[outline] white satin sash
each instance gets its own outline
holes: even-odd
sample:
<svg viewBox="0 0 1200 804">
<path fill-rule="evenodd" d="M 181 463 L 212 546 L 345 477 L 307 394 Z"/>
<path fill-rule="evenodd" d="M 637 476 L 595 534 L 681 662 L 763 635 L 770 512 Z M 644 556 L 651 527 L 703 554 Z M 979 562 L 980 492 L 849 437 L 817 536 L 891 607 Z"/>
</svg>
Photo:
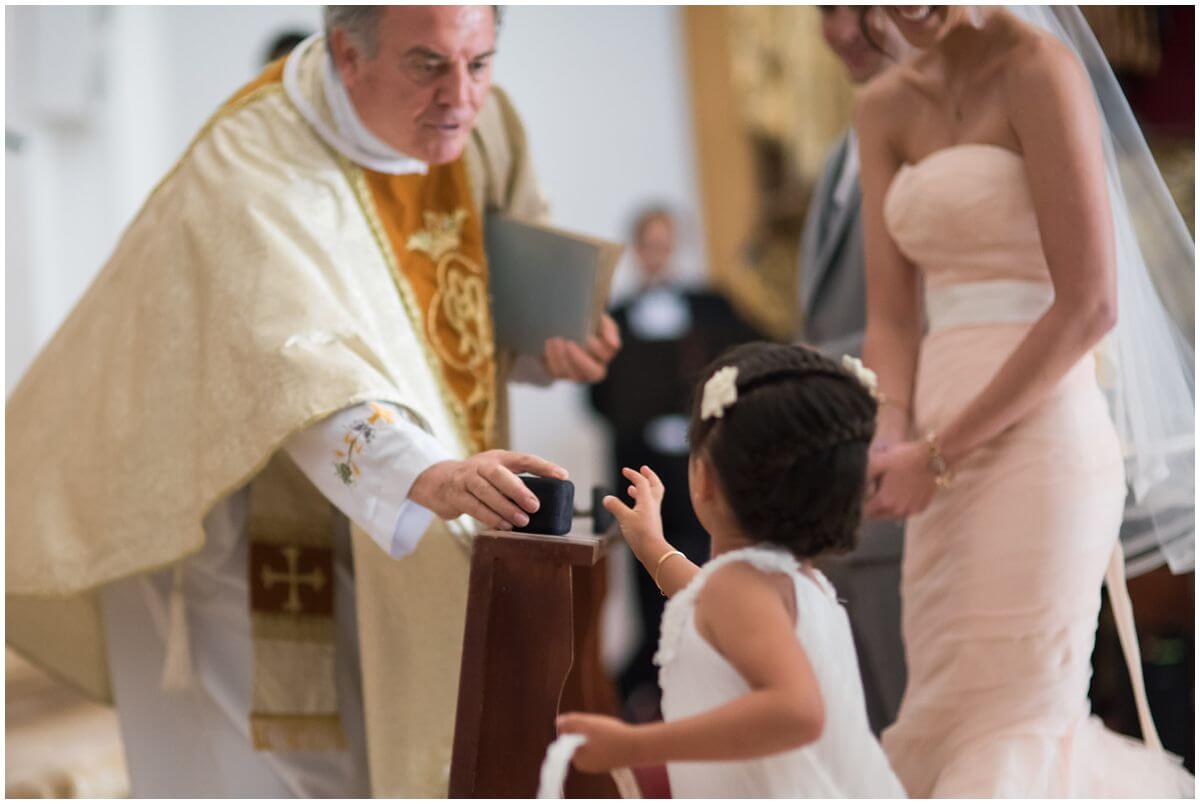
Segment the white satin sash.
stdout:
<svg viewBox="0 0 1200 804">
<path fill-rule="evenodd" d="M 1031 323 L 1042 316 L 1054 301 L 1054 287 L 1048 282 L 1020 280 L 990 280 L 927 288 L 925 292 L 925 307 L 930 333 L 955 327 L 986 324 Z"/>
</svg>

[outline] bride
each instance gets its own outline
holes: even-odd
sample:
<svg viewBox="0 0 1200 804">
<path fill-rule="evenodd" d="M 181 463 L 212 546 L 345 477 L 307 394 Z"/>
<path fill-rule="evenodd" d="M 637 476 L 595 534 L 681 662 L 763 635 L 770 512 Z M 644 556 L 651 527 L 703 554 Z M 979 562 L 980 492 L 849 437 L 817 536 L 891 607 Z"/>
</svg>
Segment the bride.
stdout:
<svg viewBox="0 0 1200 804">
<path fill-rule="evenodd" d="M 908 519 L 901 594 L 909 680 L 897 721 L 882 737 L 889 759 L 911 796 L 1193 796 L 1194 781 L 1158 743 L 1142 692 L 1118 535 L 1128 508 L 1151 531 L 1137 535 L 1183 572 L 1193 562 L 1193 357 L 1152 288 L 1141 247 L 1151 235 L 1178 244 L 1176 271 L 1191 272 L 1194 247 L 1169 203 L 1125 102 L 1076 7 L 1013 12 L 1000 7 L 892 6 L 865 13 L 885 13 L 914 52 L 862 91 L 854 125 L 859 135 L 867 259 L 868 321 L 863 361 L 877 372 L 882 399 L 870 473 L 877 484 L 867 514 Z M 1138 694 L 1145 745 L 1108 731 L 1091 715 L 1087 694 L 1102 582 L 1107 579 Z"/>
</svg>

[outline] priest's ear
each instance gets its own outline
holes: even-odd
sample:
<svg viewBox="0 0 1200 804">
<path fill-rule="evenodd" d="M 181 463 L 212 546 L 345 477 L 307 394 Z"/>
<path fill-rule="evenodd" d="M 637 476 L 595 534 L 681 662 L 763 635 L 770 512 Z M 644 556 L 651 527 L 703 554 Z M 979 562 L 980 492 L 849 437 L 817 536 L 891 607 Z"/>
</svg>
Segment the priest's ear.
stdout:
<svg viewBox="0 0 1200 804">
<path fill-rule="evenodd" d="M 334 65 L 344 85 L 348 88 L 353 86 L 357 81 L 365 67 L 367 56 L 363 49 L 343 27 L 335 27 L 329 37 L 330 50 Z"/>
</svg>

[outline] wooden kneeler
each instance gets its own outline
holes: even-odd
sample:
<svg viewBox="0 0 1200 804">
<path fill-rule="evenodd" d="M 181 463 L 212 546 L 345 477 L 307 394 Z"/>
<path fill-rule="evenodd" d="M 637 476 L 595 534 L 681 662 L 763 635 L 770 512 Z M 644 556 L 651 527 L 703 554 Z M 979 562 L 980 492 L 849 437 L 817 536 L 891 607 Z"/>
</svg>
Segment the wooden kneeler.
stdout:
<svg viewBox="0 0 1200 804">
<path fill-rule="evenodd" d="M 590 518 L 575 519 L 571 532 L 561 537 L 485 530 L 474 541 L 449 791 L 451 797 L 492 797 L 529 798 L 536 795 L 540 765 L 547 747 L 557 736 L 555 720 L 559 713 L 573 710 L 617 715 L 616 693 L 600 662 L 600 614 L 606 587 L 606 553 L 621 540 L 615 531 L 593 536 Z M 565 796 L 611 798 L 638 795 L 631 774 L 610 775 L 580 773 L 572 767 L 565 786 Z"/>
</svg>

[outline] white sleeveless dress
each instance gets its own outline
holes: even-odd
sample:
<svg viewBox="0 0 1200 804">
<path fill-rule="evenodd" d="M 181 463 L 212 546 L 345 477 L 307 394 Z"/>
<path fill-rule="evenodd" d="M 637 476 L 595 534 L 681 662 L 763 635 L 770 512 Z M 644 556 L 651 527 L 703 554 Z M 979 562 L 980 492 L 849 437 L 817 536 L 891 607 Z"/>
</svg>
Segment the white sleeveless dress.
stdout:
<svg viewBox="0 0 1200 804">
<path fill-rule="evenodd" d="M 900 798 L 906 795 L 869 727 L 855 650 L 847 615 L 828 580 L 814 570 L 817 580 L 801 571 L 798 561 L 784 550 L 757 545 L 724 554 L 707 563 L 690 583 L 667 603 L 662 622 L 659 649 L 654 661 L 659 667 L 664 721 L 678 720 L 709 711 L 750 692 L 748 684 L 725 658 L 696 631 L 694 612 L 696 596 L 712 573 L 729 562 L 745 562 L 765 572 L 782 572 L 792 578 L 797 610 L 796 633 L 814 670 L 824 702 L 825 726 L 820 739 L 801 748 L 766 757 L 742 761 L 668 763 L 672 795 L 677 798 L 869 797 L 874 798 Z"/>
</svg>

